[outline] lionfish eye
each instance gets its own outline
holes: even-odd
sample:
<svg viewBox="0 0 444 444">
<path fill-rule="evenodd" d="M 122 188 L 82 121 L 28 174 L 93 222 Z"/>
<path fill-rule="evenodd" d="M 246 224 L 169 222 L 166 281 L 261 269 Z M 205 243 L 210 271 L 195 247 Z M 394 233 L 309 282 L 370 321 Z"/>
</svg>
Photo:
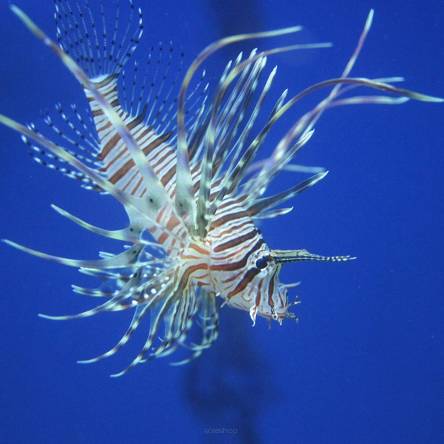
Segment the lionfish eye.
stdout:
<svg viewBox="0 0 444 444">
<path fill-rule="evenodd" d="M 260 270 L 261 270 L 267 267 L 269 259 L 269 256 L 264 256 L 256 260 L 255 266 Z"/>
</svg>

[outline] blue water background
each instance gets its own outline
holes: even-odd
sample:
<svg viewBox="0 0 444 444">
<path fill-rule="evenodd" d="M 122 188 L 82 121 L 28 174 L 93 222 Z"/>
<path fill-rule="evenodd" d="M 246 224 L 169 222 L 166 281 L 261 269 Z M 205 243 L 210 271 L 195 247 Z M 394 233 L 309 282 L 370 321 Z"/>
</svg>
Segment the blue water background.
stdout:
<svg viewBox="0 0 444 444">
<path fill-rule="evenodd" d="M 172 368 L 162 359 L 134 370 L 122 379 L 109 379 L 108 374 L 123 367 L 138 349 L 130 347 L 113 359 L 93 366 L 78 366 L 75 360 L 96 355 L 113 345 L 129 322 L 129 313 L 116 313 L 85 320 L 60 323 L 37 319 L 37 313 L 63 314 L 85 309 L 89 301 L 70 292 L 70 283 L 82 282 L 76 271 L 42 261 L 1 245 L 0 374 L 0 443 L 198 443 L 202 442 L 287 443 L 369 443 L 438 444 L 444 442 L 444 291 L 443 105 L 411 103 L 398 107 L 357 107 L 329 111 L 317 127 L 316 135 L 296 160 L 300 163 L 325 166 L 331 172 L 323 182 L 295 199 L 293 214 L 260 226 L 271 248 L 306 248 L 319 254 L 354 254 L 360 259 L 346 264 L 293 264 L 282 271 L 283 281 L 303 281 L 300 287 L 290 292 L 303 300 L 296 309 L 301 321 L 271 326 L 261 319 L 253 329 L 248 314 L 225 308 L 221 312 L 221 335 L 215 346 L 189 367 Z M 140 0 L 145 13 L 145 46 L 138 51 L 139 58 L 152 42 L 174 40 L 185 47 L 187 63 L 207 43 L 224 35 L 301 24 L 305 25 L 305 32 L 279 42 L 334 41 L 334 48 L 277 56 L 269 62 L 280 65 L 273 95 L 288 87 L 293 94 L 313 82 L 338 75 L 354 47 L 369 9 L 376 8 L 375 23 L 354 74 L 373 77 L 404 75 L 410 88 L 444 96 L 443 3 L 437 0 L 412 1 L 278 0 L 265 1 Z M 52 253 L 74 257 L 95 257 L 98 250 L 117 251 L 114 243 L 95 237 L 56 215 L 48 205 L 55 203 L 92 222 L 116 229 L 126 221 L 119 205 L 79 188 L 77 184 L 33 163 L 16 134 L 0 127 L 1 202 L 0 235 Z M 25 123 L 58 101 L 84 103 L 81 90 L 57 59 L 25 30 L 3 2 L 0 6 L 0 110 Z M 52 1 L 18 1 L 44 29 L 54 36 Z M 293 111 L 290 119 L 273 134 L 266 148 L 269 153 L 290 123 L 314 102 L 309 101 Z M 286 188 L 298 179 L 285 173 L 274 182 L 272 192 Z M 227 50 L 214 58 L 212 76 L 235 51 Z"/>
</svg>

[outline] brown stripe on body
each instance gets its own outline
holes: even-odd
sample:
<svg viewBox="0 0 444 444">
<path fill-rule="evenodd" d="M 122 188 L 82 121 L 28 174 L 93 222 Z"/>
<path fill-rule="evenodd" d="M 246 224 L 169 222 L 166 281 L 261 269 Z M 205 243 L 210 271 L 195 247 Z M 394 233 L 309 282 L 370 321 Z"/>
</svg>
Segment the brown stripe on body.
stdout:
<svg viewBox="0 0 444 444">
<path fill-rule="evenodd" d="M 171 181 L 175 174 L 176 169 L 176 165 L 174 163 L 170 168 L 167 173 L 164 174 L 161 178 L 161 182 L 164 187 L 166 187 L 170 181 Z"/>
<path fill-rule="evenodd" d="M 106 99 L 110 96 L 119 92 L 118 91 L 117 83 L 114 87 L 109 90 L 110 91 L 104 92 L 102 89 L 104 88 L 98 88 L 99 91 L 103 96 Z M 88 95 L 87 100 L 89 103 L 96 101 L 96 100 L 94 96 L 89 96 Z"/>
<path fill-rule="evenodd" d="M 135 141 L 138 142 L 139 142 L 151 132 L 153 132 L 153 130 L 151 127 L 147 126 L 145 126 L 140 133 L 140 134 L 135 135 Z"/>
<path fill-rule="evenodd" d="M 138 173 L 136 172 L 135 171 L 129 180 L 123 188 L 122 191 L 126 192 L 129 187 L 137 175 Z M 134 190 L 130 193 L 133 195 L 135 193 Z"/>
<path fill-rule="evenodd" d="M 111 81 L 118 78 L 118 75 L 116 74 L 112 74 L 103 79 L 104 80 L 94 82 L 94 83 L 98 89 L 104 88 L 105 87 L 111 83 Z"/>
<path fill-rule="evenodd" d="M 98 156 L 99 160 L 104 160 L 117 143 L 121 138 L 117 131 L 108 142 Z M 143 113 L 136 117 L 130 122 L 126 125 L 127 129 L 131 131 L 141 123 L 145 117 Z M 108 121 L 103 127 L 98 130 L 99 133 L 108 128 L 112 126 L 111 122 Z M 148 132 L 151 128 L 147 128 Z M 126 148 L 122 151 L 125 152 Z"/>
<path fill-rule="evenodd" d="M 190 243 L 189 248 L 193 249 L 194 250 L 203 255 L 209 255 L 209 253 L 208 249 L 206 249 L 195 243 Z"/>
<path fill-rule="evenodd" d="M 163 232 L 158 239 L 158 241 L 162 246 L 166 240 L 167 240 L 169 236 L 164 232 Z"/>
<path fill-rule="evenodd" d="M 187 267 L 185 271 L 182 276 L 181 282 L 185 281 L 185 286 L 189 281 L 190 276 L 193 272 L 194 273 L 199 270 L 207 270 L 208 268 L 207 264 L 203 263 L 199 264 Z"/>
<path fill-rule="evenodd" d="M 167 141 L 172 135 L 171 131 L 161 136 L 157 136 L 155 140 L 150 143 L 147 147 L 143 148 L 143 151 L 145 155 L 147 155 L 153 150 L 163 143 Z"/>
<path fill-rule="evenodd" d="M 218 210 L 221 210 L 227 207 L 228 206 L 239 204 L 243 202 L 246 199 L 247 195 L 243 195 L 235 199 L 229 199 L 223 200 L 219 206 L 218 205 Z"/>
<path fill-rule="evenodd" d="M 130 122 L 128 123 L 127 128 L 130 130 L 132 130 L 144 121 L 145 118 L 147 113 L 147 106 L 145 105 L 141 113 L 137 116 Z"/>
<path fill-rule="evenodd" d="M 110 101 L 110 105 L 114 108 L 120 106 L 120 101 L 118 97 L 116 98 L 111 102 Z"/>
<path fill-rule="evenodd" d="M 163 216 L 164 218 L 165 210 L 166 210 L 165 207 L 162 207 L 158 212 L 156 219 L 156 222 L 160 224 L 162 220 Z"/>
<path fill-rule="evenodd" d="M 113 184 L 115 184 L 127 174 L 135 165 L 134 161 L 130 158 L 122 167 L 113 174 L 109 180 Z M 151 142 L 148 146 L 143 149 L 144 154 L 147 155 L 154 149 L 170 137 L 171 133 L 168 133 L 162 137 L 158 137 L 155 141 Z M 115 146 L 120 139 L 119 134 L 115 134 L 106 145 L 102 153 L 106 156 Z M 125 148 L 126 152 L 128 150 Z"/>
<path fill-rule="evenodd" d="M 244 258 L 237 262 L 228 263 L 220 264 L 213 264 L 210 266 L 211 270 L 218 271 L 234 271 L 243 268 L 247 263 L 248 258 L 250 257 L 252 253 L 258 250 L 264 243 L 263 239 L 259 239 L 257 243 L 252 247 L 244 257 Z"/>
<path fill-rule="evenodd" d="M 213 221 L 210 227 L 210 230 L 221 226 L 230 221 L 241 218 L 248 217 L 249 215 L 248 211 L 243 210 L 245 211 L 240 211 L 227 214 Z"/>
<path fill-rule="evenodd" d="M 167 230 L 171 232 L 174 228 L 178 226 L 180 223 L 179 219 L 173 214 L 171 214 L 166 225 Z"/>
<path fill-rule="evenodd" d="M 97 132 L 99 135 L 104 132 L 107 128 L 108 130 L 112 125 L 113 124 L 109 121 L 107 121 L 102 127 L 98 128 L 97 127 Z"/>
<path fill-rule="evenodd" d="M 100 169 L 101 172 L 105 172 L 108 171 L 111 166 L 117 161 L 122 158 L 125 153 L 127 153 L 127 149 L 125 147 L 121 149 L 121 150 L 118 154 L 118 155 L 113 158 L 109 163 Z"/>
<path fill-rule="evenodd" d="M 98 158 L 100 160 L 104 160 L 105 158 L 109 153 L 116 145 L 120 139 L 120 135 L 116 132 L 106 144 L 101 152 L 99 153 Z"/>
<path fill-rule="evenodd" d="M 130 159 L 118 170 L 109 178 L 109 181 L 113 184 L 115 184 L 127 174 L 135 164 L 134 165 L 134 160 Z"/>
<path fill-rule="evenodd" d="M 159 170 L 160 165 L 162 165 L 168 157 L 172 156 L 173 154 L 172 150 L 167 149 L 166 148 L 165 153 L 163 156 L 159 156 L 160 158 L 161 159 L 156 159 L 156 163 L 153 163 L 152 167 L 155 172 L 158 168 Z"/>
<path fill-rule="evenodd" d="M 93 117 L 98 117 L 104 115 L 104 111 L 103 113 L 102 109 L 96 109 L 98 110 L 93 110 L 92 113 Z"/>
<path fill-rule="evenodd" d="M 135 195 L 141 186 L 143 182 L 143 178 L 139 178 L 139 179 L 136 184 L 132 191 L 131 190 L 131 195 Z M 135 176 L 138 175 L 138 172 L 136 172 Z"/>
<path fill-rule="evenodd" d="M 274 303 L 272 298 L 273 296 L 275 286 L 274 279 L 276 274 L 276 270 L 275 272 L 271 278 L 269 285 L 268 292 L 268 303 L 271 308 L 272 312 L 274 312 Z"/>
<path fill-rule="evenodd" d="M 255 304 L 257 308 L 260 304 L 261 296 L 261 292 L 263 284 L 263 280 L 260 280 L 258 287 L 258 292 L 256 296 L 256 299 Z"/>
<path fill-rule="evenodd" d="M 235 296 L 246 288 L 249 283 L 253 280 L 256 275 L 260 273 L 260 270 L 256 268 L 250 268 L 245 274 L 236 287 L 229 294 L 228 292 L 227 298 L 230 299 Z"/>
<path fill-rule="evenodd" d="M 254 238 L 258 233 L 258 232 L 255 227 L 254 229 L 247 233 L 243 235 L 237 237 L 233 239 L 218 245 L 214 248 L 215 253 L 216 252 L 221 252 L 225 250 L 239 245 L 250 239 Z"/>
<path fill-rule="evenodd" d="M 226 236 L 228 236 L 234 233 L 234 232 L 243 230 L 247 225 L 251 225 L 249 221 L 244 221 L 240 223 L 227 228 L 227 229 L 218 232 L 218 236 L 219 238 L 223 238 Z"/>
<path fill-rule="evenodd" d="M 116 145 L 121 138 L 118 132 L 116 132 L 104 147 L 98 156 L 99 160 L 104 160 L 110 152 Z M 133 130 L 136 127 L 141 123 L 142 123 L 146 116 L 147 109 L 148 108 L 144 107 L 143 111 L 129 123 L 126 126 L 129 131 Z M 99 131 L 103 131 L 103 130 L 108 128 L 112 125 L 111 122 L 107 122 Z M 114 104 L 115 100 L 110 104 L 114 107 L 117 107 L 120 103 Z M 147 131 L 151 131 L 151 128 L 147 127 Z"/>
<path fill-rule="evenodd" d="M 243 245 L 233 251 L 233 250 L 230 252 L 223 255 L 219 255 L 214 258 L 219 262 L 223 261 L 227 261 L 232 258 L 238 256 L 245 251 L 248 251 L 255 241 L 255 239 L 251 240 L 253 241 L 245 245 Z"/>
</svg>

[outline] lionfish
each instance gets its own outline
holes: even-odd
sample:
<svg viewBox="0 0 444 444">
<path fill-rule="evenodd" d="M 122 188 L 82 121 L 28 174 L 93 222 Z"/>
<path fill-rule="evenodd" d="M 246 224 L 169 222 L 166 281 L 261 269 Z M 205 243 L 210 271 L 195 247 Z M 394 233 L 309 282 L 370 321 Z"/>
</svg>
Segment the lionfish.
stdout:
<svg viewBox="0 0 444 444">
<path fill-rule="evenodd" d="M 139 77 L 140 62 L 130 62 L 143 34 L 142 10 L 131 0 L 127 0 L 128 7 L 125 12 L 117 0 L 113 14 L 105 12 L 103 0 L 93 9 L 88 1 L 55 0 L 57 42 L 50 39 L 24 12 L 14 5 L 10 8 L 31 32 L 52 50 L 83 87 L 89 107 L 85 112 L 73 104 L 68 110 L 57 104 L 54 115 L 46 113 L 41 124 L 24 125 L 0 114 L 0 123 L 20 133 L 35 161 L 78 181 L 85 188 L 114 197 L 125 209 L 129 222 L 127 228 L 109 230 L 95 226 L 54 205 L 56 212 L 93 233 L 126 243 L 120 254 L 100 253 L 98 260 L 78 260 L 50 255 L 4 239 L 7 244 L 32 255 L 71 267 L 100 280 L 99 288 L 72 287 L 76 293 L 104 300 L 100 305 L 77 314 L 62 316 L 39 315 L 47 319 L 60 320 L 84 318 L 111 311 L 133 310 L 130 324 L 117 344 L 103 354 L 79 363 L 93 363 L 116 354 L 129 340 L 148 315 L 147 337 L 141 350 L 124 370 L 111 376 L 121 376 L 133 367 L 183 348 L 188 356 L 174 364 L 184 364 L 197 357 L 215 341 L 218 335 L 218 296 L 225 305 L 247 311 L 254 324 L 257 316 L 279 322 L 296 316 L 289 309 L 299 301 L 288 302 L 287 290 L 297 284 L 283 284 L 278 280 L 281 268 L 284 263 L 311 261 L 339 262 L 354 259 L 350 256 L 325 256 L 311 253 L 304 249 L 274 250 L 268 246 L 257 226 L 257 221 L 288 214 L 293 208 L 280 206 L 326 177 L 327 170 L 296 165 L 290 162 L 313 135 L 315 125 L 326 110 L 339 106 L 366 104 L 402 104 L 410 99 L 440 103 L 441 99 L 393 86 L 402 78 L 369 79 L 350 75 L 372 24 L 373 10 L 369 14 L 357 45 L 340 76 L 311 85 L 289 99 L 287 89 L 270 106 L 271 110 L 257 130 L 257 123 L 277 70 L 266 71 L 267 59 L 276 53 L 330 47 L 329 43 L 296 44 L 242 54 L 227 64 L 211 94 L 202 65 L 215 53 L 226 46 L 253 39 L 268 39 L 299 32 L 300 26 L 223 38 L 205 48 L 194 60 L 181 81 L 174 67 L 173 46 L 160 46 L 157 58 L 154 50 L 149 54 L 144 75 Z M 292 125 L 265 159 L 257 160 L 257 154 L 275 124 L 305 97 L 325 89 L 328 94 Z M 270 182 L 283 170 L 312 173 L 310 177 L 275 195 L 265 195 Z M 380 91 L 385 95 L 351 95 L 359 86 Z"/>
</svg>

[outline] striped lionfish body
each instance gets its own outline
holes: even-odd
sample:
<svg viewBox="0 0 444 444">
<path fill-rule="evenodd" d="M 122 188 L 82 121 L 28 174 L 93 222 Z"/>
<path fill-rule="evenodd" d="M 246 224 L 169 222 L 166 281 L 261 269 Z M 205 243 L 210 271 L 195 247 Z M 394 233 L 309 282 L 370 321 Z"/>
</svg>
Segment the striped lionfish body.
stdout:
<svg viewBox="0 0 444 444">
<path fill-rule="evenodd" d="M 35 160 L 79 182 L 84 188 L 112 196 L 122 204 L 128 216 L 128 227 L 112 231 L 95 226 L 53 205 L 54 210 L 71 221 L 96 234 L 124 242 L 126 247 L 118 254 L 101 253 L 97 260 L 78 260 L 49 255 L 6 240 L 12 246 L 34 255 L 79 269 L 82 273 L 99 278 L 102 283 L 98 288 L 73 287 L 75 292 L 102 300 L 96 307 L 75 315 L 42 317 L 59 320 L 89 317 L 106 311 L 133 310 L 132 320 L 119 342 L 101 356 L 79 362 L 90 363 L 112 356 L 122 348 L 141 325 L 147 325 L 146 342 L 128 367 L 114 376 L 119 376 L 136 365 L 183 348 L 189 353 L 178 365 L 197 357 L 214 342 L 218 334 L 218 300 L 229 306 L 247 311 L 254 323 L 257 316 L 280 322 L 293 316 L 287 293 L 289 286 L 278 281 L 283 263 L 302 261 L 348 261 L 351 256 L 320 256 L 304 250 L 274 250 L 267 245 L 256 225 L 259 220 L 287 214 L 293 209 L 278 207 L 324 178 L 327 172 L 319 168 L 300 167 L 290 162 L 311 137 L 315 124 L 326 110 L 337 106 L 359 104 L 399 104 L 411 99 L 433 102 L 442 100 L 393 86 L 400 78 L 372 79 L 350 77 L 351 72 L 371 25 L 373 12 L 369 15 L 357 46 L 340 77 L 313 84 L 289 99 L 287 89 L 275 100 L 270 115 L 262 117 L 261 109 L 271 89 L 277 68 L 267 71 L 267 57 L 280 52 L 329 47 L 328 43 L 300 44 L 263 51 L 255 50 L 245 57 L 241 54 L 227 65 L 211 94 L 202 66 L 213 53 L 226 46 L 246 40 L 270 38 L 299 31 L 300 27 L 227 37 L 205 48 L 181 77 L 182 58 L 177 62 L 172 45 L 161 46 L 149 54 L 145 69 L 132 59 L 143 32 L 142 13 L 132 0 L 127 0 L 126 9 L 118 1 L 112 14 L 107 14 L 101 1 L 95 12 L 89 2 L 56 1 L 57 42 L 53 41 L 18 8 L 12 5 L 12 10 L 33 33 L 52 49 L 83 87 L 89 107 L 85 112 L 73 104 L 68 108 L 57 105 L 54 114 L 47 113 L 42 122 L 25 126 L 0 114 L 1 123 L 19 132 Z M 257 161 L 256 156 L 276 122 L 307 95 L 325 89 L 328 93 L 315 107 L 301 116 L 280 140 L 268 159 Z M 313 173 L 311 177 L 276 195 L 266 195 L 269 183 L 282 170 Z M 384 95 L 350 95 L 361 87 L 381 91 Z M 200 335 L 198 341 L 189 339 L 193 324 Z"/>
</svg>

